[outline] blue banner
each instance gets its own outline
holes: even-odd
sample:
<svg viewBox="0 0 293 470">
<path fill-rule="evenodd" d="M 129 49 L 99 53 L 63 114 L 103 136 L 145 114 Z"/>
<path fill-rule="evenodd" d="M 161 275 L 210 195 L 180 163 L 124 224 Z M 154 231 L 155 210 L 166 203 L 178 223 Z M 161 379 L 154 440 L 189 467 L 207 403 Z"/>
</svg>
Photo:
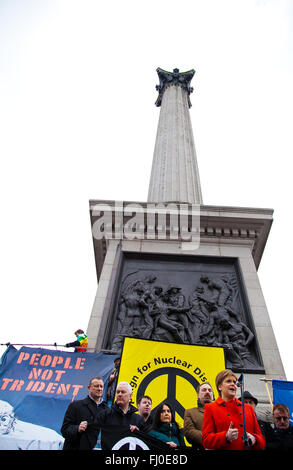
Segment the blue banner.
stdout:
<svg viewBox="0 0 293 470">
<path fill-rule="evenodd" d="M 293 382 L 291 381 L 274 380 L 272 381 L 273 391 L 273 403 L 276 404 L 282 404 L 286 405 L 289 409 L 290 415 L 289 413 L 290 419 L 290 424 L 293 425 Z"/>
<path fill-rule="evenodd" d="M 91 378 L 97 375 L 105 381 L 104 400 L 106 393 L 108 380 L 113 367 L 113 363 L 117 355 L 98 353 L 76 353 L 38 348 L 23 347 L 18 350 L 10 345 L 2 357 L 0 365 L 0 450 L 22 449 L 62 449 L 64 440 L 60 433 L 60 430 L 66 410 L 71 401 L 85 398 L 88 394 L 87 387 Z"/>
</svg>

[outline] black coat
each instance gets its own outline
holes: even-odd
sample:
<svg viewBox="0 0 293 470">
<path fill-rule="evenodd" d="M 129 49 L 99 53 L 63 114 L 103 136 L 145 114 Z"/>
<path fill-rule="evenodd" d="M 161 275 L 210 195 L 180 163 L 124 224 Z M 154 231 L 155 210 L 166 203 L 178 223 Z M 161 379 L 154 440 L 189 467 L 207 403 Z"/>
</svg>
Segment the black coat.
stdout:
<svg viewBox="0 0 293 470">
<path fill-rule="evenodd" d="M 137 412 L 137 408 L 130 404 L 128 411 L 124 414 L 120 407 L 115 403 L 106 412 L 98 416 L 98 424 L 101 428 L 101 445 L 102 449 L 111 449 L 113 442 L 119 434 L 129 430 L 130 425 L 134 425 L 138 427 L 140 431 L 144 431 L 146 426 L 144 420 Z"/>
<path fill-rule="evenodd" d="M 272 428 L 271 432 L 267 433 L 265 437 L 266 437 L 266 450 L 285 450 L 289 451 L 289 450 L 293 451 L 293 428 L 290 424 L 289 428 L 282 430 L 276 428 Z"/>
<path fill-rule="evenodd" d="M 104 413 L 108 408 L 105 402 L 103 402 L 98 406 L 88 395 L 85 399 L 74 401 L 69 405 L 66 411 L 61 429 L 61 435 L 65 438 L 63 450 L 90 450 L 94 448 L 97 442 L 100 429 L 97 427 L 96 422 L 98 415 Z M 85 432 L 78 432 L 79 424 L 83 421 L 88 421 L 88 426 Z"/>
<path fill-rule="evenodd" d="M 153 423 L 153 417 L 151 413 L 145 422 L 144 420 L 144 431 L 147 432 L 145 431 L 149 430 Z"/>
</svg>

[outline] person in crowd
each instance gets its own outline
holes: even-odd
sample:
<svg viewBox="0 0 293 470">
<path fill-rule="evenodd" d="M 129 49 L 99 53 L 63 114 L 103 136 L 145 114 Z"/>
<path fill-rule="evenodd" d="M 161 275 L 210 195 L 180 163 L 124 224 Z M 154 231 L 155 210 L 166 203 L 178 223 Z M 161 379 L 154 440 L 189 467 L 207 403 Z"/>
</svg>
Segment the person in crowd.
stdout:
<svg viewBox="0 0 293 470">
<path fill-rule="evenodd" d="M 286 405 L 282 404 L 275 404 L 273 407 L 273 415 L 274 427 L 269 434 L 267 432 L 266 439 L 267 443 L 266 450 L 293 450 L 293 428 L 290 422 L 290 418 L 289 409 Z"/>
<path fill-rule="evenodd" d="M 118 378 L 120 363 L 121 359 L 122 358 L 118 357 L 114 359 L 114 368 L 111 373 L 109 378 L 107 392 L 107 402 L 108 406 L 111 406 L 113 402 L 115 396 L 115 392 Z"/>
<path fill-rule="evenodd" d="M 61 430 L 61 435 L 65 438 L 63 450 L 92 450 L 96 445 L 100 429 L 96 425 L 97 416 L 108 408 L 106 404 L 103 400 L 104 382 L 101 377 L 92 377 L 88 386 L 89 393 L 87 397 L 81 400 L 77 400 L 70 403 L 65 413 Z"/>
<path fill-rule="evenodd" d="M 152 401 L 151 397 L 150 397 L 146 395 L 140 397 L 137 401 L 137 405 L 138 413 L 144 420 L 145 424 L 145 430 L 149 428 L 152 424 L 153 420 L 151 415 L 152 405 Z"/>
<path fill-rule="evenodd" d="M 176 421 L 175 422 L 175 417 L 171 407 L 167 402 L 163 402 L 157 407 L 154 418 L 151 428 L 147 431 L 149 435 L 158 439 L 166 443 L 172 448 L 186 447 L 183 435 Z"/>
<path fill-rule="evenodd" d="M 259 426 L 263 435 L 266 436 L 272 429 L 272 427 L 268 420 L 267 422 L 259 416 L 257 411 L 256 408 L 258 404 L 258 400 L 248 391 L 244 391 L 243 393 L 243 397 L 244 403 L 252 406 L 256 415 Z M 238 399 L 242 401 L 242 398 L 241 397 Z"/>
<path fill-rule="evenodd" d="M 65 344 L 65 347 L 74 347 L 76 352 L 80 353 L 81 352 L 86 352 L 87 350 L 88 342 L 88 338 L 87 336 L 82 329 L 79 329 L 74 333 L 77 339 L 73 342 Z"/>
<path fill-rule="evenodd" d="M 202 433 L 202 443 L 205 449 L 226 450 L 243 450 L 245 447 L 244 441 L 242 403 L 236 397 L 238 379 L 234 373 L 229 369 L 225 369 L 217 374 L 216 379 L 216 385 L 219 396 L 215 402 L 205 404 Z M 246 427 L 248 448 L 255 450 L 263 450 L 265 447 L 265 439 L 261 432 L 256 416 L 252 407 L 245 404 L 245 421 Z"/>
<path fill-rule="evenodd" d="M 198 385 L 196 392 L 197 392 L 198 402 L 198 407 L 191 408 L 185 410 L 184 419 L 184 433 L 185 437 L 195 450 L 203 450 L 202 441 L 202 427 L 205 405 L 212 402 L 214 400 L 214 396 L 212 386 L 207 382 Z"/>
<path fill-rule="evenodd" d="M 103 450 L 110 449 L 109 442 L 112 442 L 111 438 L 111 431 L 114 434 L 117 430 L 122 432 L 126 430 L 135 431 L 135 430 L 144 431 L 145 427 L 144 419 L 137 413 L 137 408 L 133 406 L 130 402 L 132 398 L 132 388 L 128 382 L 121 382 L 117 385 L 116 392 L 116 399 L 113 405 L 103 415 L 101 414 L 98 418 L 97 423 L 101 428 L 101 446 Z"/>
</svg>

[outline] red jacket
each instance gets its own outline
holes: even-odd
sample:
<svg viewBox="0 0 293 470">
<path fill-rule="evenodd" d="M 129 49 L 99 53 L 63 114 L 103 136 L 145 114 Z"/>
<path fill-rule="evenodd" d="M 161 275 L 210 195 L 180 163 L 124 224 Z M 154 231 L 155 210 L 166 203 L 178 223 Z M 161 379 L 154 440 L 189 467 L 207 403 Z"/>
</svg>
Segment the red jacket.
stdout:
<svg viewBox="0 0 293 470">
<path fill-rule="evenodd" d="M 202 432 L 202 444 L 206 449 L 239 450 L 244 450 L 243 435 L 243 421 L 242 404 L 239 400 L 235 399 L 225 402 L 220 396 L 216 401 L 205 405 Z M 245 417 L 246 431 L 251 434 L 256 438 L 256 444 L 248 449 L 257 450 L 261 450 L 265 448 L 265 439 L 261 432 L 253 409 L 251 405 L 245 404 Z M 232 420 L 234 426 L 239 431 L 237 440 L 228 443 L 226 439 L 226 434 Z"/>
</svg>

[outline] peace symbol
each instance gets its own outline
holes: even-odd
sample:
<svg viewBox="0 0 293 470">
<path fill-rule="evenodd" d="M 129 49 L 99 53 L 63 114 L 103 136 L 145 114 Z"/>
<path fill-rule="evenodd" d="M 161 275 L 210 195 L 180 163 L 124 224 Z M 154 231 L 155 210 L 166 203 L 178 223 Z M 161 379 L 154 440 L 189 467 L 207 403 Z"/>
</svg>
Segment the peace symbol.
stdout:
<svg viewBox="0 0 293 470">
<path fill-rule="evenodd" d="M 164 367 L 155 370 L 148 374 L 142 381 L 138 388 L 137 393 L 137 397 L 140 397 L 144 395 L 148 385 L 156 378 L 163 375 L 167 375 L 168 377 L 167 395 L 163 402 L 166 401 L 172 405 L 174 412 L 176 411 L 183 420 L 184 417 L 185 408 L 177 401 L 176 396 L 176 377 L 180 376 L 187 380 L 193 387 L 196 390 L 199 384 L 199 382 L 190 374 L 183 370 L 172 367 Z M 153 409 L 154 412 L 160 403 Z"/>
<path fill-rule="evenodd" d="M 141 440 L 135 437 L 128 436 L 120 440 L 113 446 L 112 450 L 118 450 L 125 446 L 127 446 L 129 450 L 141 450 L 141 449 L 145 450 L 149 450 L 149 447 Z"/>
</svg>

